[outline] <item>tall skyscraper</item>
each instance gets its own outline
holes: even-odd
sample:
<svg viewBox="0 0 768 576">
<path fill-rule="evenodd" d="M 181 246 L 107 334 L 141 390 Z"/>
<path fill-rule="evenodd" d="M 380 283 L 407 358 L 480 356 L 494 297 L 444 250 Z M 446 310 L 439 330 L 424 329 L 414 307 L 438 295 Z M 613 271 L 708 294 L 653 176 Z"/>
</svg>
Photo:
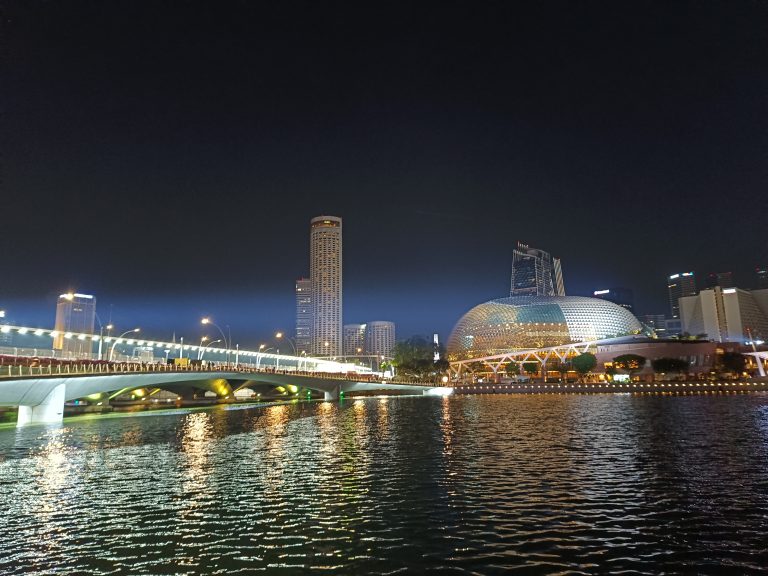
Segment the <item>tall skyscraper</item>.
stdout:
<svg viewBox="0 0 768 576">
<path fill-rule="evenodd" d="M 731 272 L 721 272 L 719 273 L 708 273 L 705 279 L 705 289 L 717 287 L 726 288 L 733 287 L 734 285 Z"/>
<path fill-rule="evenodd" d="M 393 354 L 395 343 L 395 323 L 387 321 L 372 321 L 367 324 L 365 336 L 365 354 L 373 356 L 382 356 L 387 358 L 391 358 Z"/>
<path fill-rule="evenodd" d="M 296 352 L 299 356 L 303 352 L 308 354 L 310 353 L 312 321 L 311 300 L 311 283 L 309 278 L 300 278 L 296 280 L 295 288 L 296 304 L 296 321 L 295 336 Z"/>
<path fill-rule="evenodd" d="M 679 305 L 679 299 L 682 297 L 693 296 L 697 294 L 696 287 L 695 277 L 693 272 L 672 274 L 668 278 L 668 294 L 671 318 L 676 319 L 680 318 Z"/>
<path fill-rule="evenodd" d="M 510 296 L 533 295 L 545 296 L 560 295 L 565 295 L 564 285 L 560 260 L 552 257 L 548 252 L 530 247 L 519 242 L 513 253 Z"/>
<path fill-rule="evenodd" d="M 764 266 L 762 267 L 757 267 L 755 271 L 756 277 L 756 289 L 768 289 L 768 267 Z"/>
<path fill-rule="evenodd" d="M 75 333 L 91 335 L 94 333 L 96 298 L 90 295 L 75 293 L 60 294 L 57 304 L 55 326 L 57 334 L 53 342 L 53 349 L 62 351 L 62 356 L 66 358 L 76 358 L 89 357 L 93 350 L 93 341 L 89 339 L 80 339 L 76 337 L 67 337 L 67 333 Z"/>
<path fill-rule="evenodd" d="M 334 216 L 319 216 L 311 219 L 310 242 L 310 273 L 312 318 L 311 353 L 317 356 L 341 356 L 343 352 L 342 343 L 342 219 Z"/>
<path fill-rule="evenodd" d="M 619 305 L 631 311 L 634 309 L 634 298 L 633 291 L 630 289 L 619 287 L 615 288 L 596 290 L 592 293 L 594 297 L 609 301 Z"/>
<path fill-rule="evenodd" d="M 353 356 L 362 355 L 365 350 L 365 346 L 366 324 L 347 324 L 343 326 L 343 356 Z"/>
</svg>

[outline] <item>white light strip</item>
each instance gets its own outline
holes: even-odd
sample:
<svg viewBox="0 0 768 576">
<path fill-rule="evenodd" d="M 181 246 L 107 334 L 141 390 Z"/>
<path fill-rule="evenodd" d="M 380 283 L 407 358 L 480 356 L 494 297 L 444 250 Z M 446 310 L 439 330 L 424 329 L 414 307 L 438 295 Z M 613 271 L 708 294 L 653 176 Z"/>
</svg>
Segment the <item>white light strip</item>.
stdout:
<svg viewBox="0 0 768 576">
<path fill-rule="evenodd" d="M 183 349 L 189 351 L 204 350 L 206 354 L 228 354 L 233 357 L 238 354 L 241 358 L 250 357 L 262 360 L 266 359 L 299 365 L 319 369 L 330 372 L 339 371 L 348 367 L 346 363 L 325 359 L 315 358 L 308 356 L 293 356 L 271 353 L 265 353 L 258 350 L 213 348 L 188 345 L 183 345 Z M 10 333 L 14 331 L 21 335 L 47 336 L 53 338 L 63 336 L 68 339 L 89 340 L 96 343 L 100 340 L 104 343 L 129 345 L 134 342 L 138 345 L 152 346 L 163 349 L 181 349 L 181 343 L 176 344 L 158 341 L 126 339 L 85 333 L 71 332 L 63 333 L 57 330 L 7 325 L 2 325 L 0 329 L 1 333 Z M 77 296 L 88 296 L 75 294 Z"/>
</svg>

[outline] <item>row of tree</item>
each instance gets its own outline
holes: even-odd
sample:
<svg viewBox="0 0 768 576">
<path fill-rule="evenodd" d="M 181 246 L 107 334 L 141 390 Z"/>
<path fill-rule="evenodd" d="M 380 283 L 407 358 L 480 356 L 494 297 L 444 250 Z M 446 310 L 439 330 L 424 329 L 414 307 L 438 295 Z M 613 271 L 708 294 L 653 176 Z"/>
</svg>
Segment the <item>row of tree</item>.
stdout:
<svg viewBox="0 0 768 576">
<path fill-rule="evenodd" d="M 430 377 L 446 372 L 450 364 L 445 358 L 445 348 L 441 345 L 437 345 L 418 335 L 395 344 L 393 363 L 399 374 L 420 377 Z M 548 369 L 562 372 L 572 370 L 583 376 L 593 371 L 597 365 L 597 359 L 594 354 L 587 352 L 578 355 L 563 363 L 550 363 Z M 641 355 L 625 354 L 614 358 L 611 366 L 606 369 L 606 373 L 614 374 L 621 370 L 633 375 L 645 368 L 647 359 Z M 684 373 L 688 371 L 689 363 L 678 358 L 658 358 L 651 361 L 652 370 L 657 373 Z M 730 351 L 718 356 L 718 363 L 721 370 L 741 373 L 746 367 L 746 358 L 741 354 Z M 511 378 L 524 372 L 529 375 L 537 374 L 541 368 L 539 362 L 509 362 L 504 370 Z"/>
<path fill-rule="evenodd" d="M 444 373 L 449 369 L 449 363 L 445 358 L 445 350 L 443 346 L 432 343 L 420 336 L 414 336 L 406 340 L 397 342 L 394 349 L 392 363 L 400 375 L 420 377 L 429 377 Z"/>
</svg>

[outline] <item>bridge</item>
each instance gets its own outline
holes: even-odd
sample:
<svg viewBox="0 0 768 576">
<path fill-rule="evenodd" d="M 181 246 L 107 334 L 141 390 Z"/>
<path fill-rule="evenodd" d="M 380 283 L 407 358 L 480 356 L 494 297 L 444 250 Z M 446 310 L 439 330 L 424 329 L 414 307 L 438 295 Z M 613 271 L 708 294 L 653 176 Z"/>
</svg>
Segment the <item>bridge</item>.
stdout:
<svg viewBox="0 0 768 576">
<path fill-rule="evenodd" d="M 426 383 L 395 381 L 373 375 L 317 372 L 229 366 L 222 369 L 209 369 L 199 366 L 152 365 L 133 363 L 97 364 L 30 366 L 0 366 L 0 406 L 19 406 L 17 426 L 35 423 L 57 423 L 62 421 L 65 402 L 105 393 L 111 398 L 139 389 L 151 387 L 183 393 L 193 390 L 212 392 L 219 398 L 231 398 L 237 390 L 260 385 L 282 386 L 323 392 L 325 400 L 337 400 L 342 393 L 381 391 L 395 391 L 428 395 L 444 395 L 452 393 L 452 389 Z"/>
</svg>

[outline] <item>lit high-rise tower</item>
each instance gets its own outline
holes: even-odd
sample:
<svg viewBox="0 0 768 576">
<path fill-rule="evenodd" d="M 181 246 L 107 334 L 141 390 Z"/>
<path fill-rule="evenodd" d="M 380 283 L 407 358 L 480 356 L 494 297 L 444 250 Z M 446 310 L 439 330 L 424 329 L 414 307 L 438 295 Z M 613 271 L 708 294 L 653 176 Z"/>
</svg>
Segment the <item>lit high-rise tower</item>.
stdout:
<svg viewBox="0 0 768 576">
<path fill-rule="evenodd" d="M 564 285 L 560 260 L 552 257 L 548 252 L 530 247 L 519 242 L 513 254 L 510 296 L 520 296 L 525 295 L 542 296 L 565 295 Z"/>
<path fill-rule="evenodd" d="M 365 350 L 366 354 L 388 358 L 392 357 L 395 345 L 395 323 L 387 321 L 373 321 L 368 323 L 365 336 Z"/>
<path fill-rule="evenodd" d="M 94 331 L 96 302 L 95 296 L 75 293 L 60 294 L 57 304 L 55 326 L 57 334 L 53 342 L 53 349 L 62 351 L 62 356 L 70 358 L 89 358 L 92 352 L 93 343 L 91 339 L 81 340 L 77 338 L 66 338 L 67 333 L 76 333 L 92 335 Z"/>
<path fill-rule="evenodd" d="M 695 276 L 693 272 L 685 272 L 671 275 L 668 278 L 668 294 L 671 318 L 676 319 L 680 318 L 679 298 L 697 295 Z"/>
<path fill-rule="evenodd" d="M 295 338 L 296 352 L 299 356 L 302 352 L 310 353 L 312 321 L 311 300 L 311 283 L 309 278 L 300 278 L 296 280 L 295 288 L 296 304 L 296 317 Z"/>
<path fill-rule="evenodd" d="M 319 216 L 311 219 L 310 256 L 310 273 L 312 318 L 311 353 L 318 356 L 341 356 L 343 352 L 342 347 L 342 219 L 334 216 Z"/>
</svg>

